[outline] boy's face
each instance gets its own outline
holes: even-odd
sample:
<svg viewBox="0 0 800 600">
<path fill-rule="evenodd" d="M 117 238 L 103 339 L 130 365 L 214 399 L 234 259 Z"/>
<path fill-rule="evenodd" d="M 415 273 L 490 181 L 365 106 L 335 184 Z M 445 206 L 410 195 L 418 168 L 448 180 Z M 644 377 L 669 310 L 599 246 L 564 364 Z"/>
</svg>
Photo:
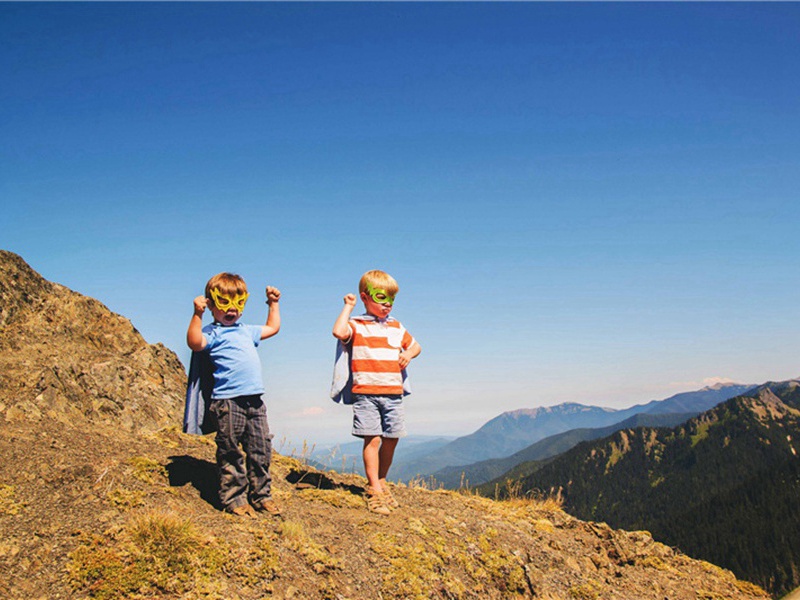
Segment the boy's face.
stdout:
<svg viewBox="0 0 800 600">
<path fill-rule="evenodd" d="M 376 289 L 368 286 L 367 290 L 361 293 L 360 296 L 367 312 L 371 315 L 380 319 L 387 318 L 393 307 L 394 297 L 390 295 L 383 289 Z"/>
<path fill-rule="evenodd" d="M 240 294 L 232 297 L 221 293 L 215 289 L 210 290 L 211 300 L 208 304 L 215 321 L 219 322 L 222 326 L 231 326 L 236 323 L 241 316 L 248 294 Z"/>
</svg>

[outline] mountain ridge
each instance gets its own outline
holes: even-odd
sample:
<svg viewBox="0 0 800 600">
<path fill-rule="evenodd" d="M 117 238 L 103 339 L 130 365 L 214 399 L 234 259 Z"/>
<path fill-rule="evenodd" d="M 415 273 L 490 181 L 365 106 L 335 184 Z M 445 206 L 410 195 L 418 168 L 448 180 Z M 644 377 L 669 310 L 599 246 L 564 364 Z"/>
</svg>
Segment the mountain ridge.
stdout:
<svg viewBox="0 0 800 600">
<path fill-rule="evenodd" d="M 646 529 L 662 542 L 678 545 L 691 554 L 725 566 L 742 576 L 757 582 L 775 594 L 785 593 L 800 585 L 800 536 L 786 533 L 800 531 L 800 510 L 795 499 L 800 495 L 800 458 L 796 446 L 800 437 L 800 380 L 764 383 L 747 394 L 730 399 L 675 428 L 621 430 L 604 439 L 582 443 L 515 483 L 521 490 L 562 489 L 566 508 L 581 518 L 606 521 L 613 527 Z M 495 492 L 487 488 L 482 491 L 488 494 Z"/>
<path fill-rule="evenodd" d="M 676 413 L 701 412 L 733 396 L 753 388 L 751 384 L 729 383 L 713 389 L 707 387 L 697 391 L 679 393 L 662 400 L 655 400 L 623 409 L 617 409 L 572 403 L 529 409 L 518 409 L 502 413 L 490 420 L 473 433 L 459 438 L 430 454 L 410 461 L 395 461 L 392 476 L 405 481 L 421 476 L 426 477 L 448 467 L 461 467 L 485 460 L 508 457 L 548 437 L 574 429 L 607 427 L 639 413 Z"/>
<path fill-rule="evenodd" d="M 543 439 L 527 447 L 508 457 L 483 461 L 469 465 L 445 468 L 432 475 L 433 480 L 449 489 L 456 489 L 462 486 L 475 487 L 495 480 L 500 481 L 509 478 L 517 478 L 522 473 L 517 469 L 524 468 L 524 464 L 530 462 L 540 463 L 563 453 L 581 442 L 605 437 L 618 430 L 642 426 L 660 427 L 677 425 L 699 414 L 695 413 L 637 413 L 618 423 L 602 428 L 586 428 L 572 429 Z"/>
</svg>

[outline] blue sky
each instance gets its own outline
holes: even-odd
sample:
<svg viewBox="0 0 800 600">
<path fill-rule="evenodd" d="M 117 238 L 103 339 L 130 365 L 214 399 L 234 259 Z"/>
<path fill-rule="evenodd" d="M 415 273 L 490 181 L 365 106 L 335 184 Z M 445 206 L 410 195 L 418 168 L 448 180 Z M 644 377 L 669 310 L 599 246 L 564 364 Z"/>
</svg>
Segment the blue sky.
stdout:
<svg viewBox="0 0 800 600">
<path fill-rule="evenodd" d="M 194 298 L 211 275 L 225 269 L 243 274 L 253 292 L 243 320 L 260 323 L 266 314 L 259 297 L 267 283 L 282 289 L 283 331 L 260 349 L 267 383 L 271 424 L 280 448 L 348 439 L 350 412 L 327 399 L 335 344 L 329 331 L 343 300 L 365 270 L 382 267 L 402 285 L 394 313 L 420 341 L 424 351 L 411 367 L 415 393 L 408 401 L 408 430 L 421 434 L 467 434 L 502 411 L 571 401 L 617 407 L 659 399 L 722 379 L 756 383 L 800 376 L 800 237 L 798 233 L 800 173 L 800 4 L 794 3 L 402 3 L 44 3 L 2 3 L 0 7 L 0 198 L 0 247 L 20 254 L 44 276 L 95 298 L 130 319 L 149 342 L 164 342 L 186 362 L 185 333 Z"/>
</svg>

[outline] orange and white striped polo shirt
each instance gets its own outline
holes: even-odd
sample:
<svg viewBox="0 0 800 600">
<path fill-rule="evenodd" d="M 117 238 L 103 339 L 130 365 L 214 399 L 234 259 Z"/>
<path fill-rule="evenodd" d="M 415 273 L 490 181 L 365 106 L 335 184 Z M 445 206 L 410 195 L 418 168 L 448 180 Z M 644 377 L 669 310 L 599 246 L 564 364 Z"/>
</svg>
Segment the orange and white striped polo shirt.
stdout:
<svg viewBox="0 0 800 600">
<path fill-rule="evenodd" d="M 414 343 L 414 339 L 400 322 L 391 317 L 381 321 L 368 314 L 351 318 L 348 323 L 352 331 L 351 338 L 351 370 L 353 378 L 352 393 L 371 395 L 403 395 L 403 384 L 399 360 L 400 352 L 407 349 Z"/>
</svg>

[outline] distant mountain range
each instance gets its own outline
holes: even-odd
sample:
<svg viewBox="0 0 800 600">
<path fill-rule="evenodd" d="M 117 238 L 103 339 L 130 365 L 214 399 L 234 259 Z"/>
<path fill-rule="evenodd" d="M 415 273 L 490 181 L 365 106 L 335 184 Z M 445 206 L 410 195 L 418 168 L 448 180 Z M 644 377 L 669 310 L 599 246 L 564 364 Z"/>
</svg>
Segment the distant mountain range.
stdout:
<svg viewBox="0 0 800 600">
<path fill-rule="evenodd" d="M 534 470 L 553 457 L 563 453 L 582 442 L 606 437 L 619 430 L 645 426 L 650 427 L 668 427 L 678 425 L 700 413 L 694 413 L 637 414 L 622 421 L 606 427 L 593 429 L 589 428 L 574 429 L 548 437 L 508 457 L 477 462 L 471 465 L 455 467 L 447 467 L 436 472 L 432 476 L 435 481 L 449 489 L 457 489 L 463 487 L 474 487 L 499 478 L 503 480 L 509 478 L 515 479 Z"/>
<path fill-rule="evenodd" d="M 622 429 L 605 439 L 582 443 L 518 480 L 520 492 L 561 490 L 567 511 L 582 519 L 607 522 L 611 527 L 650 531 L 658 541 L 677 546 L 691 556 L 704 559 L 732 570 L 737 576 L 755 582 L 778 596 L 800 586 L 800 385 L 800 381 L 766 384 L 714 407 L 678 427 Z M 486 486 L 483 493 L 494 494 L 493 486 Z"/>
<path fill-rule="evenodd" d="M 459 467 L 490 459 L 508 457 L 548 437 L 575 429 L 595 429 L 609 426 L 639 414 L 696 413 L 702 412 L 732 397 L 750 390 L 753 385 L 731 384 L 720 384 L 697 391 L 678 394 L 661 401 L 653 401 L 621 410 L 571 403 L 566 403 L 550 407 L 517 410 L 504 413 L 489 421 L 474 433 L 456 439 L 424 455 L 409 459 L 396 457 L 391 473 L 392 478 L 406 481 L 419 476 L 426 477 L 448 467 Z"/>
</svg>

